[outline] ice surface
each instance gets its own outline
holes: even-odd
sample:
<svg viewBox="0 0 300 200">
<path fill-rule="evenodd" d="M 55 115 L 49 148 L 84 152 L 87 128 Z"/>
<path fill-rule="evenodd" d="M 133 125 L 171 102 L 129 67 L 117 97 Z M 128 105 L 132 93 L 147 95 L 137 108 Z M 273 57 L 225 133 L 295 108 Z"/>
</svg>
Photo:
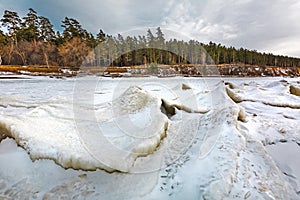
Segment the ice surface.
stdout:
<svg viewBox="0 0 300 200">
<path fill-rule="evenodd" d="M 274 81 L 270 83 L 257 83 L 253 81 L 249 83 L 244 83 L 243 87 L 233 89 L 227 88 L 227 93 L 235 102 L 239 103 L 243 101 L 261 102 L 267 105 L 278 107 L 289 107 L 295 109 L 300 109 L 300 104 L 299 97 L 295 95 L 298 88 L 292 84 L 285 81 Z M 290 91 L 291 87 L 294 93 L 293 95 Z"/>
<path fill-rule="evenodd" d="M 94 170 L 99 168 L 111 171 L 117 170 L 127 172 L 131 168 L 136 157 L 153 153 L 162 140 L 166 135 L 166 131 L 168 127 L 168 118 L 160 111 L 161 101 L 162 100 L 137 87 L 131 87 L 122 95 L 117 99 L 112 102 L 113 106 L 108 104 L 96 113 L 99 121 L 87 123 L 88 133 L 83 134 L 77 132 L 78 124 L 74 123 L 74 116 L 71 103 L 65 100 L 63 104 L 57 104 L 53 103 L 46 105 L 42 105 L 27 113 L 21 116 L 13 117 L 5 116 L 0 116 L 0 125 L 4 133 L 13 138 L 28 152 L 33 160 L 40 159 L 51 159 L 65 168 L 70 168 L 88 170 Z M 110 109 L 114 112 L 109 116 L 102 117 L 102 112 L 108 114 Z M 83 115 L 80 123 L 86 123 L 89 119 Z M 93 149 L 100 149 L 95 152 L 88 152 L 86 147 Z M 100 129 L 90 128 L 96 125 L 99 125 Z M 94 108 L 88 106 L 83 109 L 85 110 Z M 93 156 L 100 150 L 101 155 Z M 149 116 L 146 115 L 149 109 L 151 110 Z M 137 123 L 132 125 L 130 122 Z M 97 131 L 104 132 L 99 134 Z M 64 101 L 60 98 L 60 102 Z M 105 121 L 109 118 L 111 120 Z M 98 137 L 99 139 L 93 140 Z"/>
<path fill-rule="evenodd" d="M 298 170 L 299 166 L 297 155 L 298 150 L 297 147 L 300 140 L 300 117 L 299 106 L 300 98 L 290 93 L 290 89 L 299 84 L 297 79 L 276 80 L 253 79 L 249 83 L 242 80 L 235 80 L 234 82 L 239 84 L 239 88 L 231 90 L 244 99 L 239 105 L 245 108 L 247 112 L 247 122 L 243 124 L 244 129 L 247 129 L 248 135 L 260 141 L 265 147 L 267 151 L 275 161 L 287 180 L 286 182 L 290 182 L 294 191 L 299 195 L 299 179 L 294 177 Z M 286 161 L 287 158 L 290 161 Z M 282 196 L 280 199 L 284 199 Z M 293 197 L 297 199 L 298 197 Z"/>
<path fill-rule="evenodd" d="M 285 145 L 293 145 L 291 152 L 295 151 L 300 140 L 300 128 L 299 97 L 290 93 L 290 86 L 300 87 L 296 79 L 229 79 L 222 81 L 217 78 L 201 79 L 191 78 L 185 79 L 177 77 L 167 79 L 147 78 L 114 79 L 93 77 L 87 80 L 83 77 L 76 80 L 84 84 L 78 96 L 74 95 L 73 87 L 76 83 L 73 79 L 59 80 L 44 78 L 21 80 L 4 80 L 0 86 L 0 131 L 1 135 L 0 154 L 0 198 L 20 199 L 24 197 L 42 199 L 57 199 L 61 198 L 82 199 L 237 199 L 298 199 L 297 158 L 289 154 L 289 163 L 277 155 L 286 155 L 281 147 L 277 148 L 283 141 Z M 269 150 L 270 146 L 276 148 L 275 156 Z M 106 173 L 120 170 L 127 173 Z M 4 139 L 3 133 L 13 139 Z M 93 85 L 93 79 L 99 81 Z M 59 167 L 53 161 L 66 168 Z M 31 156 L 32 162 L 25 152 Z M 43 90 L 49 92 L 44 95 Z M 81 171 L 86 170 L 99 170 L 95 171 Z"/>
<path fill-rule="evenodd" d="M 278 165 L 279 167 L 283 172 L 289 179 L 293 184 L 293 186 L 296 190 L 296 192 L 300 192 L 300 166 L 300 146 L 295 143 L 279 143 L 275 145 L 270 145 L 266 148 L 269 153 L 274 159 Z"/>
<path fill-rule="evenodd" d="M 137 175 L 139 174 L 122 174 L 114 173 L 110 174 L 100 170 L 96 171 L 88 172 L 70 169 L 66 170 L 55 164 L 49 160 L 39 160 L 32 162 L 24 150 L 17 146 L 14 140 L 10 139 L 4 139 L 0 145 L 0 158 L 1 162 L 0 169 L 0 198 L 9 199 L 81 199 L 130 199 L 136 196 L 139 197 L 144 195 L 150 192 L 156 184 L 157 178 L 157 171 L 150 174 Z M 143 187 L 136 187 L 137 184 Z"/>
</svg>

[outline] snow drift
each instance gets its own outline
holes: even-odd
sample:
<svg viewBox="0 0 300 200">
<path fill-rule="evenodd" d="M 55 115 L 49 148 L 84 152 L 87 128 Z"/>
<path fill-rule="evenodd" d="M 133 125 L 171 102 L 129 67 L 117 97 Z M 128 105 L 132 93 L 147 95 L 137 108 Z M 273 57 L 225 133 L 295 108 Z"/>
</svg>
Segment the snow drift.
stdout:
<svg viewBox="0 0 300 200">
<path fill-rule="evenodd" d="M 169 87 L 175 95 L 171 95 L 156 85 L 142 85 L 146 81 L 157 82 L 158 79 L 147 78 L 145 79 L 127 79 L 123 82 L 134 82 L 136 86 L 127 87 L 119 96 L 112 101 L 107 100 L 115 79 L 106 79 L 102 82 L 104 90 L 96 90 L 95 104 L 88 104 L 83 101 L 74 102 L 59 93 L 58 97 L 38 99 L 34 97 L 34 101 L 13 100 L 10 96 L 1 95 L 0 120 L 0 138 L 11 137 L 26 150 L 33 160 L 43 159 L 37 162 L 28 162 L 22 168 L 31 169 L 26 171 L 18 170 L 18 175 L 11 175 L 8 165 L 0 165 L 0 178 L 5 177 L 4 181 L 0 180 L 0 185 L 5 182 L 6 186 L 0 187 L 0 195 L 11 198 L 17 197 L 8 191 L 16 190 L 12 185 L 18 185 L 21 191 L 17 190 L 18 195 L 25 193 L 31 197 L 40 199 L 61 196 L 82 191 L 75 186 L 86 189 L 82 194 L 92 199 L 184 199 L 298 199 L 297 192 L 267 152 L 265 146 L 282 141 L 292 142 L 300 141 L 299 130 L 299 111 L 288 107 L 271 107 L 266 103 L 295 105 L 299 105 L 299 97 L 290 93 L 289 86 L 296 83 L 265 80 L 255 80 L 230 79 L 226 82 L 213 79 L 186 79 L 183 85 L 176 79 L 160 79 L 161 83 Z M 45 175 L 45 171 L 51 172 L 45 180 L 52 180 L 52 186 L 41 186 L 35 182 Z M 0 150 L 0 156 L 5 162 L 13 158 L 12 154 L 2 154 Z M 51 159 L 63 167 L 72 169 L 64 170 L 46 159 Z M 86 173 L 74 168 L 87 170 L 104 169 Z M 39 83 L 32 88 L 40 92 Z M 33 177 L 22 182 L 21 177 Z M 120 171 L 126 173 L 107 173 L 103 170 L 110 172 Z M 2 148 L 9 139 L 3 139 Z M 51 173 L 59 168 L 59 173 Z M 24 94 L 27 100 L 31 98 Z M 118 189 L 112 190 L 116 185 Z"/>
<path fill-rule="evenodd" d="M 91 145 L 81 140 L 87 137 L 77 133 L 76 125 L 73 119 L 72 107 L 70 106 L 71 102 L 64 102 L 64 105 L 56 104 L 42 105 L 23 115 L 15 117 L 5 116 L 0 116 L 0 125 L 1 133 L 13 138 L 27 151 L 33 160 L 40 159 L 50 159 L 54 161 L 65 168 L 70 168 L 88 170 L 94 170 L 98 168 L 104 169 L 108 171 L 115 171 L 115 170 L 127 172 L 132 165 L 137 156 L 144 156 L 154 152 L 159 145 L 161 141 L 166 135 L 166 131 L 168 127 L 168 118 L 160 110 L 162 100 L 137 87 L 128 88 L 128 90 L 111 104 L 106 104 L 98 114 L 98 124 L 102 129 L 89 129 L 89 137 L 100 138 L 102 133 L 96 131 L 104 131 L 103 135 L 106 139 L 101 143 L 101 139 L 97 139 L 97 148 L 103 150 L 101 158 L 105 161 L 105 163 L 93 156 L 93 152 L 88 152 L 86 146 Z M 109 146 L 103 142 L 105 141 L 117 146 L 123 151 L 117 151 L 116 148 L 104 149 Z M 108 110 L 113 110 L 113 116 L 108 116 L 102 117 L 102 113 L 105 115 Z M 133 117 L 132 121 L 140 124 L 128 124 L 130 120 L 129 117 Z M 86 127 L 93 126 L 95 122 L 89 122 Z M 149 128 L 146 120 L 152 120 Z M 85 123 L 86 116 L 82 116 L 82 122 Z M 88 108 L 84 109 L 93 109 L 92 107 Z M 87 147 L 93 149 L 93 146 Z M 134 136 L 127 134 L 135 134 Z"/>
</svg>

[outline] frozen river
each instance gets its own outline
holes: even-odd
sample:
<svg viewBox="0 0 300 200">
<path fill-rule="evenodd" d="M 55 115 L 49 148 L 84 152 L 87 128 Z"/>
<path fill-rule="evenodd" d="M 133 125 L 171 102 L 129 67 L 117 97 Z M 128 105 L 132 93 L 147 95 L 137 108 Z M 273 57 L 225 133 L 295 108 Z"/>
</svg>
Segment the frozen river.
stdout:
<svg viewBox="0 0 300 200">
<path fill-rule="evenodd" d="M 237 199 L 300 199 L 300 168 L 299 164 L 300 146 L 300 98 L 298 94 L 300 86 L 300 80 L 295 78 L 186 78 L 179 77 L 169 78 L 119 78 L 115 79 L 92 76 L 88 76 L 68 79 L 55 79 L 43 77 L 0 75 L 0 198 L 13 199 Z"/>
</svg>

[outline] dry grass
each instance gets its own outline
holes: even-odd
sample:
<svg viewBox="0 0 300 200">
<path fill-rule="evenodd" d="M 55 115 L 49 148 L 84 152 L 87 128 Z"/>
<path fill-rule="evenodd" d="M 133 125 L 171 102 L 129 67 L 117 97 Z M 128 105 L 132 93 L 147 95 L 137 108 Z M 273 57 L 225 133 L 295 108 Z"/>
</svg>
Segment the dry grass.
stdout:
<svg viewBox="0 0 300 200">
<path fill-rule="evenodd" d="M 102 73 L 107 69 L 103 67 L 91 67 L 91 69 L 90 67 L 88 71 L 92 73 Z"/>
<path fill-rule="evenodd" d="M 0 70 L 1 72 L 5 72 L 20 73 L 22 71 L 32 72 L 43 73 L 59 73 L 60 71 L 61 70 L 57 67 L 49 67 L 32 66 L 20 66 L 4 65 L 0 65 Z"/>
<path fill-rule="evenodd" d="M 105 72 L 114 73 L 122 73 L 127 72 L 127 68 L 117 67 L 108 67 L 99 66 L 95 67 L 81 67 L 80 70 L 92 73 L 101 73 Z"/>
<path fill-rule="evenodd" d="M 21 73 L 27 72 L 32 73 L 36 73 L 44 75 L 52 74 L 56 74 L 61 75 L 62 72 L 60 68 L 58 67 L 53 66 L 48 68 L 49 67 L 43 66 L 26 66 L 6 65 L 0 65 L 0 72 L 4 72 Z M 126 73 L 128 68 L 133 68 L 131 69 L 138 68 L 145 68 L 148 66 L 142 65 L 138 65 L 140 66 L 120 67 L 99 67 L 101 66 L 93 67 L 81 68 L 81 70 L 86 71 L 90 73 L 97 74 L 107 72 L 112 74 L 115 73 Z M 281 68 L 274 66 L 267 66 L 264 68 L 268 69 L 272 69 L 276 71 L 280 71 Z M 177 66 L 169 66 L 165 65 L 163 66 L 159 66 L 165 68 L 184 67 L 189 66 L 191 65 Z M 216 65 L 219 67 L 223 67 L 228 66 L 224 64 L 222 65 Z M 296 70 L 300 75 L 300 68 L 297 68 Z"/>
<path fill-rule="evenodd" d="M 105 72 L 114 73 L 126 73 L 127 71 L 127 69 L 126 68 L 114 67 L 108 67 L 105 71 Z"/>
</svg>

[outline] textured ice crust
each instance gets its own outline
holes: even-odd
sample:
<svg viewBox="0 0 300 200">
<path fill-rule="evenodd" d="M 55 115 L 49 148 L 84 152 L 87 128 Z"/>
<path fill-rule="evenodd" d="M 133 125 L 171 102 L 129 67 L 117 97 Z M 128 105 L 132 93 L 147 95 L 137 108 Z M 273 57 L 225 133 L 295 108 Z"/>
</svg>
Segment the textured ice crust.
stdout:
<svg viewBox="0 0 300 200">
<path fill-rule="evenodd" d="M 87 149 L 93 149 L 93 144 L 86 143 L 76 128 L 76 124 L 73 119 L 72 107 L 68 101 L 64 105 L 54 104 L 42 105 L 23 115 L 15 117 L 4 116 L 0 116 L 0 126 L 1 132 L 15 139 L 17 143 L 25 149 L 33 160 L 40 159 L 50 159 L 65 168 L 70 168 L 87 170 L 104 169 L 108 171 L 120 171 L 128 172 L 137 156 L 144 156 L 154 152 L 162 140 L 166 135 L 166 131 L 168 127 L 168 118 L 160 111 L 161 101 L 159 98 L 137 87 L 131 87 L 122 95 L 111 104 L 107 104 L 100 109 L 95 111 L 98 118 L 100 129 L 91 129 L 89 132 L 95 137 L 100 134 L 104 135 L 108 139 L 104 142 L 110 142 L 116 148 L 107 149 L 103 149 L 104 153 L 102 158 L 111 160 L 112 161 L 103 163 Z M 143 116 L 132 123 L 140 123 L 139 131 L 134 130 L 137 124 L 128 124 L 130 115 L 139 115 Z M 106 147 L 103 141 L 100 140 L 96 142 L 97 148 L 101 150 L 101 146 Z M 120 154 L 113 152 L 118 148 L 124 151 Z M 150 109 L 151 116 L 145 116 Z M 109 117 L 106 114 L 113 110 Z M 91 122 L 86 128 L 92 127 Z M 153 120 L 150 122 L 142 122 L 146 120 Z M 83 122 L 86 116 L 82 116 Z"/>
<path fill-rule="evenodd" d="M 16 116 L 2 113 L 0 120 L 0 137 L 10 136 L 29 153 L 33 159 L 48 158 L 67 168 L 84 169 L 92 170 L 98 168 L 108 171 L 139 172 L 147 172 L 162 166 L 161 170 L 150 173 L 107 173 L 101 170 L 76 177 L 76 181 L 67 176 L 69 172 L 81 173 L 81 170 L 66 170 L 52 177 L 57 182 L 49 192 L 48 186 L 41 189 L 32 179 L 27 181 L 32 187 L 9 183 L 7 191 L 0 188 L 0 194 L 9 193 L 9 186 L 17 185 L 22 191 L 32 190 L 32 194 L 37 194 L 39 199 L 62 195 L 74 195 L 82 189 L 95 190 L 95 193 L 84 192 L 88 199 L 233 199 L 299 199 L 296 188 L 289 180 L 295 181 L 295 172 L 286 168 L 280 169 L 266 150 L 268 145 L 283 142 L 287 145 L 293 142 L 295 149 L 299 148 L 296 142 L 300 144 L 299 127 L 300 113 L 296 108 L 299 103 L 299 97 L 291 90 L 290 85 L 300 88 L 298 83 L 272 80 L 252 79 L 249 83 L 243 79 L 229 79 L 228 83 L 212 80 L 210 88 L 205 88 L 199 79 L 186 79 L 186 83 L 172 88 L 177 94 L 181 93 L 186 101 L 176 101 L 177 98 L 170 98 L 150 93 L 139 87 L 130 87 L 114 102 L 90 106 L 83 104 L 74 105 L 84 114 L 94 113 L 97 123 L 93 123 L 91 115 L 77 115 L 75 124 L 71 102 L 66 99 L 51 100 L 42 103 L 36 102 L 28 113 Z M 24 168 L 33 170 L 15 178 L 32 176 L 39 180 L 49 168 L 45 166 L 59 167 L 50 162 L 43 160 L 38 162 L 28 162 Z M 0 177 L 9 172 L 7 161 L 14 156 L 3 154 L 4 163 L 0 167 Z M 3 102 L 11 109 L 15 104 L 27 106 L 32 104 L 11 100 Z M 194 97 L 198 102 L 202 109 L 192 102 Z M 19 195 L 23 192 L 12 187 Z M 66 176 L 62 184 L 62 174 Z M 17 169 L 19 175 L 24 171 Z M 112 190 L 115 186 L 119 186 L 117 190 Z M 282 107 L 284 103 L 289 107 Z"/>
</svg>

